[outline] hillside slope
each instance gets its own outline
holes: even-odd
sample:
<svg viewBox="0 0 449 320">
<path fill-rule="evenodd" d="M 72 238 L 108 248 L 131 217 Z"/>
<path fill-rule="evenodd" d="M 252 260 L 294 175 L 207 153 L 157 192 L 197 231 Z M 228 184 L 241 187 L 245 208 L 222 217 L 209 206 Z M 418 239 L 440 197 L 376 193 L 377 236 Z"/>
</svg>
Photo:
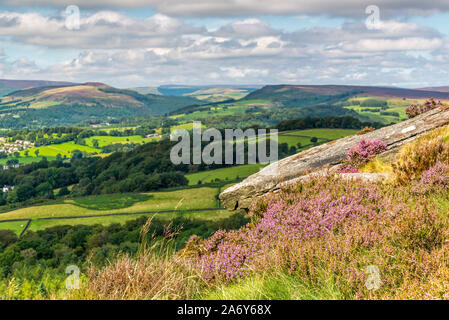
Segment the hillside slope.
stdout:
<svg viewBox="0 0 449 320">
<path fill-rule="evenodd" d="M 0 97 L 12 92 L 23 89 L 36 87 L 53 86 L 61 86 L 72 85 L 75 83 L 59 81 L 36 80 L 14 80 L 0 79 Z"/>
<path fill-rule="evenodd" d="M 439 87 L 432 87 L 420 88 L 416 90 L 431 91 L 442 92 L 449 93 L 449 86 L 441 86 Z"/>
<path fill-rule="evenodd" d="M 61 86 L 51 86 L 31 88 L 12 92 L 2 98 L 0 104 L 0 127 L 13 128 L 32 125 L 38 126 L 47 125 L 68 125 L 91 119 L 107 120 L 133 116 L 150 115 L 159 115 L 199 102 L 195 99 L 190 97 L 167 97 L 150 94 L 144 95 L 134 91 L 117 89 L 101 83 L 86 83 Z"/>
<path fill-rule="evenodd" d="M 355 96 L 363 96 L 393 98 L 422 99 L 430 97 L 443 100 L 449 100 L 449 92 L 427 90 L 423 89 L 410 89 L 383 87 L 355 86 L 331 85 L 270 85 L 264 87 L 249 94 L 241 100 L 269 100 L 275 105 L 286 107 L 305 107 L 322 103 L 332 103 Z"/>
</svg>

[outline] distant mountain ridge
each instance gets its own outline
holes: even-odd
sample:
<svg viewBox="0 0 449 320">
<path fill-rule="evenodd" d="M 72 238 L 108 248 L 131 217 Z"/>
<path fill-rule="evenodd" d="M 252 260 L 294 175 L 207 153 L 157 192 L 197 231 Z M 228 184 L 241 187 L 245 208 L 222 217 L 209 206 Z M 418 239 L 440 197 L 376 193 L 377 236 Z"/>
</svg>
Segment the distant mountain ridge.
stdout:
<svg viewBox="0 0 449 320">
<path fill-rule="evenodd" d="M 146 115 L 162 115 L 174 110 L 190 105 L 200 103 L 197 99 L 190 97 L 167 97 L 159 95 L 149 94 L 144 95 L 134 91 L 119 89 L 98 82 L 91 82 L 82 84 L 66 84 L 58 86 L 43 86 L 24 89 L 11 92 L 0 99 L 0 126 L 10 128 L 27 126 L 34 124 L 38 126 L 69 125 L 88 120 L 107 120 Z"/>
<path fill-rule="evenodd" d="M 132 89 L 118 89 L 99 82 L 89 82 L 81 84 L 68 82 L 40 81 L 0 80 L 1 89 L 5 90 L 0 97 L 0 127 L 7 128 L 71 125 L 90 120 L 110 121 L 139 116 L 153 116 L 171 114 L 193 113 L 197 110 L 210 111 L 210 106 L 246 108 L 245 113 L 280 111 L 285 108 L 302 109 L 308 116 L 347 115 L 349 111 L 356 115 L 354 111 L 344 108 L 344 103 L 349 99 L 362 96 L 389 98 L 414 99 L 425 99 L 431 97 L 449 102 L 449 87 L 439 87 L 412 89 L 389 87 L 341 85 L 268 85 L 261 87 L 257 85 L 213 85 L 207 86 L 167 85 L 156 88 L 146 87 Z"/>
<path fill-rule="evenodd" d="M 53 86 L 58 86 L 72 85 L 76 84 L 72 82 L 60 81 L 36 80 L 18 80 L 0 79 L 0 97 L 9 93 L 15 91 L 28 88 L 36 87 Z"/>
<path fill-rule="evenodd" d="M 436 91 L 421 89 L 409 89 L 389 87 L 361 86 L 339 85 L 268 85 L 247 95 L 243 100 L 254 100 L 265 99 L 282 104 L 287 107 L 295 106 L 297 104 L 302 103 L 302 106 L 306 106 L 319 103 L 330 103 L 334 100 L 344 97 L 359 96 L 370 96 L 392 98 L 423 99 L 431 97 L 444 100 L 449 100 L 449 92 L 441 91 Z"/>
<path fill-rule="evenodd" d="M 449 93 L 449 86 L 442 86 L 438 87 L 430 87 L 415 89 L 417 90 L 428 91 L 445 92 Z"/>
</svg>

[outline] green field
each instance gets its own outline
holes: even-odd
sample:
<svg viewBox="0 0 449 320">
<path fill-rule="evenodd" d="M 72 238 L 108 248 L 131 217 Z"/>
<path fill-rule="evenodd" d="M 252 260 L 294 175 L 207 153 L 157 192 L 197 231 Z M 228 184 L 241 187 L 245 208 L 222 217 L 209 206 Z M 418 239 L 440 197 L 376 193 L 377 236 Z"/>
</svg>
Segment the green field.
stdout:
<svg viewBox="0 0 449 320">
<path fill-rule="evenodd" d="M 248 165 L 244 165 L 207 171 L 190 174 L 186 175 L 190 185 L 196 185 L 200 180 L 202 184 L 212 182 L 218 179 L 222 181 L 229 180 L 234 180 L 240 178 L 244 178 L 249 176 L 259 171 L 265 165 L 257 164 L 250 164 Z"/>
<path fill-rule="evenodd" d="M 150 214 L 147 212 L 171 210 L 181 210 L 183 215 L 188 217 L 214 220 L 228 217 L 231 213 L 226 211 L 212 210 L 197 212 L 188 211 L 195 209 L 217 208 L 218 204 L 217 199 L 218 188 L 202 187 L 179 190 L 138 194 L 118 194 L 84 197 L 62 201 L 55 201 L 42 205 L 19 209 L 0 214 L 0 229 L 14 230 L 18 235 L 23 229 L 27 222 L 7 222 L 1 223 L 2 220 L 17 219 L 33 219 L 30 225 L 30 230 L 38 230 L 58 225 L 72 225 L 83 224 L 87 225 L 100 224 L 122 223 L 126 221 L 135 219 L 141 215 L 154 216 L 167 221 L 176 217 L 180 213 L 168 212 Z M 106 215 L 113 213 L 126 213 L 126 215 L 112 216 L 88 217 L 92 215 Z M 43 220 L 34 220 L 52 217 L 67 217 L 67 219 Z M 73 216 L 81 218 L 68 219 Z"/>
<path fill-rule="evenodd" d="M 18 222 L 8 222 L 0 223 L 0 230 L 11 230 L 17 234 L 18 235 L 22 232 L 27 223 L 26 221 L 22 221 Z"/>
<path fill-rule="evenodd" d="M 302 147 L 301 147 L 300 151 L 302 151 L 309 147 L 314 146 L 310 139 L 314 137 L 318 138 L 317 144 L 321 144 L 333 140 L 339 139 L 348 136 L 352 135 L 358 132 L 358 130 L 346 129 L 309 129 L 307 130 L 298 130 L 279 132 L 278 135 L 278 144 L 287 143 L 289 147 L 293 146 L 297 147 L 298 143 L 300 143 Z M 248 140 L 251 142 L 256 142 L 256 138 Z"/>
<path fill-rule="evenodd" d="M 97 140 L 100 148 L 105 146 L 108 145 L 118 143 L 122 144 L 131 143 L 138 144 L 136 143 L 142 144 L 158 140 L 157 138 L 142 138 L 141 136 L 135 135 L 133 136 L 126 136 L 122 137 L 110 136 L 93 136 L 85 139 L 87 145 L 91 147 L 93 147 L 93 140 Z"/>
<path fill-rule="evenodd" d="M 210 110 L 200 111 L 202 110 L 195 111 L 191 113 L 185 114 L 181 114 L 170 116 L 170 118 L 175 119 L 181 122 L 189 122 L 203 118 L 209 117 L 220 116 L 225 116 L 229 115 L 242 114 L 251 107 L 256 107 L 267 108 L 272 106 L 272 102 L 268 100 L 246 100 L 242 101 L 237 101 L 233 102 L 214 105 L 205 105 L 200 108 L 210 108 Z"/>
<path fill-rule="evenodd" d="M 289 147 L 293 146 L 297 147 L 298 143 L 300 143 L 302 147 L 301 148 L 301 150 L 305 149 L 303 147 L 305 146 L 309 146 L 312 144 L 311 139 L 314 136 L 306 137 L 300 136 L 296 136 L 292 134 L 286 134 L 280 133 L 278 136 L 278 142 L 279 144 L 283 143 L 287 143 Z M 327 141 L 327 140 L 322 139 L 318 139 L 318 144 L 323 143 Z"/>
<path fill-rule="evenodd" d="M 425 101 L 425 99 L 410 99 L 390 98 L 368 97 L 358 97 L 347 100 L 348 106 L 344 107 L 355 111 L 361 115 L 367 117 L 373 121 L 384 123 L 399 122 L 407 119 L 406 115 L 405 110 L 409 105 L 414 104 L 423 104 Z M 381 100 L 387 102 L 387 108 L 381 112 L 396 112 L 400 116 L 384 115 L 377 111 L 378 107 L 371 107 L 361 106 L 353 103 L 354 101 L 358 101 L 362 102 L 369 99 Z M 362 111 L 363 109 L 368 111 Z"/>
<path fill-rule="evenodd" d="M 49 145 L 45 146 L 35 147 L 28 150 L 29 157 L 35 157 L 35 150 L 39 150 L 39 156 L 44 157 L 56 157 L 59 153 L 62 157 L 66 156 L 67 158 L 71 158 L 71 152 L 74 150 L 79 150 L 83 152 L 92 153 L 99 153 L 102 151 L 93 147 L 76 144 L 73 142 L 65 142 L 67 143 Z M 23 158 L 26 151 L 21 151 L 20 154 Z"/>
<path fill-rule="evenodd" d="M 20 165 L 21 164 L 29 164 L 33 162 L 37 162 L 41 161 L 44 157 L 39 155 L 39 157 L 32 156 L 16 158 L 14 157 L 10 157 L 2 159 L 0 159 L 0 165 L 5 165 L 9 159 L 15 159 L 19 160 Z M 46 156 L 45 158 L 49 161 L 55 160 L 57 158 L 54 156 Z"/>
<path fill-rule="evenodd" d="M 47 204 L 24 208 L 19 209 L 0 214 L 0 220 L 17 219 L 30 219 L 52 217 L 60 217 L 77 216 L 94 215 L 116 213 L 137 213 L 150 211 L 169 210 L 177 209 L 182 210 L 205 208 L 213 208 L 217 207 L 217 199 L 216 201 L 217 188 L 207 187 L 140 194 L 117 194 L 85 197 L 68 200 L 51 202 Z"/>
<path fill-rule="evenodd" d="M 28 230 L 36 231 L 60 225 L 96 225 L 94 224 L 108 225 L 116 223 L 122 224 L 127 221 L 134 220 L 142 216 L 147 217 L 153 217 L 160 220 L 164 220 L 168 222 L 179 216 L 180 213 L 172 212 L 170 213 L 142 214 L 135 214 L 115 216 L 95 217 L 71 219 L 51 220 L 33 220 L 29 226 Z M 217 220 L 229 217 L 233 212 L 222 210 L 209 210 L 211 211 L 191 212 L 187 211 L 182 213 L 182 216 L 187 218 L 207 220 Z M 23 230 L 17 227 L 17 231 L 12 229 L 10 226 L 4 227 L 2 223 L 0 223 L 0 229 L 9 229 L 14 231 L 18 234 Z M 26 221 L 21 224 L 24 225 Z M 6 226 L 9 223 L 5 223 Z"/>
<path fill-rule="evenodd" d="M 29 156 L 25 156 L 25 150 L 20 152 L 20 157 L 16 158 L 12 156 L 0 160 L 0 165 L 4 165 L 9 160 L 14 159 L 18 159 L 20 164 L 27 164 L 40 161 L 45 157 L 48 161 L 55 160 L 57 155 L 59 154 L 63 157 L 71 158 L 71 154 L 73 150 L 77 150 L 91 154 L 97 154 L 101 156 L 103 155 L 100 148 L 112 144 L 127 144 L 125 143 L 144 144 L 153 141 L 160 140 L 157 138 L 143 138 L 137 135 L 132 136 L 125 136 L 121 137 L 111 136 L 93 136 L 85 139 L 86 145 L 75 144 L 73 141 L 59 144 L 54 144 L 31 148 L 26 150 Z M 94 139 L 98 140 L 98 148 L 93 147 L 93 141 Z M 39 150 L 39 156 L 36 158 L 35 150 Z"/>
<path fill-rule="evenodd" d="M 187 123 L 174 126 L 171 127 L 170 130 L 172 132 L 178 129 L 183 129 L 189 131 L 193 130 L 193 122 L 189 122 L 191 123 Z M 206 126 L 202 124 L 201 127 L 203 129 L 207 128 L 206 127 Z"/>
</svg>

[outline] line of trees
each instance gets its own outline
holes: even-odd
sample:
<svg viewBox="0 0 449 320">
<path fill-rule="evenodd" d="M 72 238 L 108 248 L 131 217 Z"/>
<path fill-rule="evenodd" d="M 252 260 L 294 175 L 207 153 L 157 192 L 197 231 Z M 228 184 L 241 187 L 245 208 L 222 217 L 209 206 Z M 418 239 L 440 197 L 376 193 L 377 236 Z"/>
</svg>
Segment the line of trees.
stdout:
<svg viewBox="0 0 449 320">
<path fill-rule="evenodd" d="M 356 118 L 351 116 L 334 117 L 328 116 L 330 117 L 316 117 L 300 118 L 289 120 L 284 120 L 274 127 L 280 131 L 297 130 L 301 130 L 317 128 L 329 128 L 352 129 L 361 129 L 367 126 L 373 127 L 377 129 L 383 126 L 383 124 L 375 122 L 363 122 Z"/>
</svg>

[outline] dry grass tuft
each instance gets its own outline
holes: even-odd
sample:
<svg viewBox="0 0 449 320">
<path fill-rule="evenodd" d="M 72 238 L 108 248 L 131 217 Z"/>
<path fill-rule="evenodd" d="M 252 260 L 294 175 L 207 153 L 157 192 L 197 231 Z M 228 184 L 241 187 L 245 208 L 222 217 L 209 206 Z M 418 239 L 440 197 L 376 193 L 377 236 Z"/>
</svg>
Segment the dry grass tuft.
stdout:
<svg viewBox="0 0 449 320">
<path fill-rule="evenodd" d="M 102 269 L 91 267 L 88 272 L 88 279 L 79 290 L 75 291 L 70 298 L 75 299 L 113 300 L 160 299 L 169 300 L 180 299 L 191 299 L 199 295 L 201 291 L 206 285 L 198 273 L 193 269 L 180 257 L 176 253 L 170 241 L 164 240 L 156 241 L 152 239 L 150 246 L 147 235 L 151 221 L 151 217 L 143 227 L 141 232 L 142 242 L 136 259 L 125 255 L 110 265 Z M 168 238 L 172 238 L 172 232 Z"/>
<path fill-rule="evenodd" d="M 449 134 L 449 125 L 441 128 L 434 130 L 413 142 L 407 144 L 403 146 L 397 156 L 397 161 L 392 164 L 397 182 L 401 184 L 405 184 L 419 177 L 421 173 L 437 163 L 437 161 L 445 162 L 449 162 L 449 145 L 446 141 Z"/>
<path fill-rule="evenodd" d="M 384 162 L 381 158 L 377 157 L 371 160 L 361 168 L 359 170 L 360 172 L 379 173 L 393 173 L 393 168 L 391 164 Z"/>
</svg>

